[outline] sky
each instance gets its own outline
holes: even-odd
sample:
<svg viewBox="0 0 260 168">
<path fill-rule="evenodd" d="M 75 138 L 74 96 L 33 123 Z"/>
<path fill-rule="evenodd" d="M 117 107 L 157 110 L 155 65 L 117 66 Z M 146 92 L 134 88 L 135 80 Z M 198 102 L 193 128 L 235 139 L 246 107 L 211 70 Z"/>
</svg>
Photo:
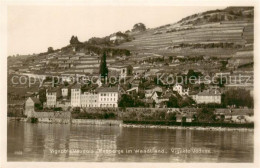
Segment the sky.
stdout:
<svg viewBox="0 0 260 168">
<path fill-rule="evenodd" d="M 194 7 L 174 6 L 46 6 L 30 6 L 26 5 L 20 6 L 12 6 L 8 6 L 8 55 L 14 55 L 18 54 L 22 55 L 35 53 L 46 52 L 48 47 L 52 47 L 56 49 L 63 47 L 69 44 L 69 41 L 72 35 L 78 36 L 79 41 L 85 42 L 92 37 L 103 37 L 119 31 L 131 30 L 134 24 L 141 22 L 145 24 L 147 28 L 152 28 L 176 22 L 187 16 L 197 13 L 203 12 L 208 10 L 221 9 L 226 7 L 206 7 L 192 6 Z"/>
</svg>

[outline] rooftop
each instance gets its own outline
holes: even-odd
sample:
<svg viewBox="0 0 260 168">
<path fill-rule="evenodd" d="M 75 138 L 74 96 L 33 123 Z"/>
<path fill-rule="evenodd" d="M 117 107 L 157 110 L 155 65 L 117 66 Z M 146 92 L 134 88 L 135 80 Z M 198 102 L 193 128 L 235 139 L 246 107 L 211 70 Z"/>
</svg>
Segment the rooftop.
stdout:
<svg viewBox="0 0 260 168">
<path fill-rule="evenodd" d="M 80 84 L 76 84 L 72 86 L 71 89 L 81 89 L 81 85 Z"/>
<path fill-rule="evenodd" d="M 201 96 L 220 96 L 221 94 L 218 90 L 214 89 L 215 90 L 205 90 L 202 92 L 200 92 L 196 95 Z"/>
<path fill-rule="evenodd" d="M 98 87 L 96 91 L 99 92 L 118 92 L 118 88 L 116 87 L 100 87 L 99 89 Z"/>
<path fill-rule="evenodd" d="M 31 98 L 34 103 L 36 104 L 40 104 L 41 103 L 38 98 L 34 97 L 28 97 Z"/>
</svg>

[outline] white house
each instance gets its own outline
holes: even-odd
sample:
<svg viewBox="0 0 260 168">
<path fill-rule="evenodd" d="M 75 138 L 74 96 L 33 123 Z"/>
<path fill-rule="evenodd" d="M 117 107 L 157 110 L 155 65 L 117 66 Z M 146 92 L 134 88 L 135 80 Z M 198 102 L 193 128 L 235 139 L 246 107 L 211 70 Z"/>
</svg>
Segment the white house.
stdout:
<svg viewBox="0 0 260 168">
<path fill-rule="evenodd" d="M 151 99 L 152 99 L 157 103 L 159 103 L 159 99 L 162 95 L 162 92 L 157 91 L 153 92 L 152 96 L 151 97 Z"/>
<path fill-rule="evenodd" d="M 67 97 L 68 95 L 68 91 L 70 90 L 66 87 L 64 87 L 61 89 L 62 97 Z"/>
<path fill-rule="evenodd" d="M 81 85 L 79 84 L 75 84 L 77 85 L 72 86 L 71 91 L 71 106 L 74 107 L 80 107 L 81 105 L 81 100 L 80 102 L 81 94 Z"/>
<path fill-rule="evenodd" d="M 206 104 L 212 103 L 221 104 L 221 94 L 218 90 L 214 89 L 216 90 L 204 90 L 204 91 L 199 93 L 196 95 L 192 96 L 192 97 L 196 103 L 201 104 L 205 103 Z"/>
<path fill-rule="evenodd" d="M 108 88 L 103 87 L 99 87 L 96 91 L 88 92 L 81 93 L 81 87 L 79 84 L 75 84 L 77 85 L 72 86 L 71 91 L 71 106 L 74 107 L 118 107 L 118 88 L 116 87 L 106 87 Z"/>
<path fill-rule="evenodd" d="M 32 117 L 35 110 L 35 104 L 40 104 L 40 103 L 39 99 L 38 99 L 34 97 L 30 97 L 26 100 L 25 105 L 25 112 L 24 114 L 28 117 Z"/>
<path fill-rule="evenodd" d="M 85 92 L 82 94 L 81 95 L 80 99 L 81 103 L 81 107 L 98 107 L 98 93 L 94 91 L 90 92 Z"/>
<path fill-rule="evenodd" d="M 188 95 L 189 95 L 189 88 L 187 89 L 183 89 L 183 86 L 179 84 L 175 84 L 173 87 L 173 91 L 174 91 L 178 92 L 181 96 Z"/>
<path fill-rule="evenodd" d="M 110 36 L 110 41 L 123 40 L 125 39 L 123 36 L 117 33 L 113 34 Z"/>
<path fill-rule="evenodd" d="M 146 98 L 150 98 L 154 92 L 159 91 L 157 92 L 162 92 L 163 91 L 161 87 L 158 86 L 154 87 L 155 88 L 145 90 L 145 96 Z"/>
<path fill-rule="evenodd" d="M 116 87 L 101 88 L 103 87 L 97 89 L 98 95 L 98 106 L 101 107 L 118 107 L 118 88 Z"/>
<path fill-rule="evenodd" d="M 46 103 L 47 107 L 55 107 L 57 102 L 57 99 L 59 96 L 60 95 L 59 88 L 53 88 L 51 89 L 47 89 L 46 93 L 46 97 L 47 101 Z"/>
</svg>

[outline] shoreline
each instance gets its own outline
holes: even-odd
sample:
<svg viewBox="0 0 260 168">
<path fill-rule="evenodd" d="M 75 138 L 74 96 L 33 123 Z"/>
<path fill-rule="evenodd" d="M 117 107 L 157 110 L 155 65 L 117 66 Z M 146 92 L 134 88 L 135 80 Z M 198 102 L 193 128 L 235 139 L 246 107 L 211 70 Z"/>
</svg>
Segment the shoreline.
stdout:
<svg viewBox="0 0 260 168">
<path fill-rule="evenodd" d="M 174 126 L 146 124 L 127 124 L 120 120 L 115 120 L 89 119 L 73 119 L 69 122 L 65 122 L 62 120 L 59 121 L 59 122 L 52 120 L 48 120 L 48 122 L 47 122 L 44 120 L 39 121 L 38 123 L 55 124 L 63 124 L 82 125 L 96 125 L 111 126 L 115 126 L 129 128 L 146 128 L 165 129 L 177 129 L 196 130 L 216 131 L 248 131 L 253 132 L 254 130 L 254 128 L 245 128 L 239 127 L 241 128 L 229 127 L 221 127 L 207 126 L 203 127 L 199 126 Z M 8 121 L 28 122 L 29 123 L 27 118 L 21 118 L 17 117 L 13 118 L 14 117 L 7 117 Z"/>
<path fill-rule="evenodd" d="M 188 126 L 190 127 L 184 126 L 169 126 L 161 125 L 139 124 L 121 124 L 120 127 L 131 128 L 145 128 L 166 129 L 172 129 L 193 130 L 197 130 L 214 131 L 247 131 L 254 132 L 254 128 L 241 128 L 223 127 L 213 127 L 208 126 L 204 127 L 196 126 Z"/>
</svg>

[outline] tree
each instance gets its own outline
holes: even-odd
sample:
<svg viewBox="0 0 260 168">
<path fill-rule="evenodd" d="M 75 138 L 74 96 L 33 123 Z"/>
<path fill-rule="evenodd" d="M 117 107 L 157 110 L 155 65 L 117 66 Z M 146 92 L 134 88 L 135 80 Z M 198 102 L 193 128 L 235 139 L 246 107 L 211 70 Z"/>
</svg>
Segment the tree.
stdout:
<svg viewBox="0 0 260 168">
<path fill-rule="evenodd" d="M 106 78 L 108 75 L 108 69 L 106 63 L 106 53 L 104 52 L 102 57 L 101 58 L 100 66 L 99 69 L 100 67 L 99 72 L 101 76 L 102 77 Z"/>
<path fill-rule="evenodd" d="M 77 37 L 78 36 L 72 36 L 70 40 L 70 43 L 71 45 L 78 44 L 80 43 Z"/>
<path fill-rule="evenodd" d="M 214 109 L 210 108 L 203 108 L 199 111 L 198 112 L 197 118 L 199 122 L 206 122 L 206 123 L 210 122 L 210 123 L 215 121 L 215 118 Z"/>
<path fill-rule="evenodd" d="M 66 81 L 64 81 L 64 86 L 68 86 L 70 84 Z"/>
<path fill-rule="evenodd" d="M 191 77 L 195 77 L 197 80 L 199 76 L 202 76 L 201 72 L 195 72 L 194 70 L 190 69 L 189 70 L 187 74 L 188 79 Z"/>
<path fill-rule="evenodd" d="M 146 30 L 146 26 L 142 23 L 138 23 L 134 25 L 132 31 L 134 32 L 139 31 L 137 32 L 145 31 Z"/>
<path fill-rule="evenodd" d="M 122 98 L 119 100 L 119 107 L 124 107 L 122 108 L 129 107 L 134 107 L 134 100 L 130 95 L 124 94 L 120 97 Z"/>
<path fill-rule="evenodd" d="M 44 88 L 42 89 L 40 89 L 39 92 L 39 99 L 42 104 L 45 102 L 46 102 L 47 98 L 46 100 L 46 89 Z"/>
<path fill-rule="evenodd" d="M 167 101 L 167 107 L 177 107 L 175 108 L 179 107 L 178 104 L 178 98 L 174 96 L 171 96 L 169 99 L 168 103 Z"/>
<path fill-rule="evenodd" d="M 53 47 L 48 47 L 48 51 L 46 52 L 50 53 L 53 53 L 54 51 Z"/>
<path fill-rule="evenodd" d="M 242 107 L 246 106 L 250 108 L 253 108 L 254 106 L 254 102 L 253 98 L 250 94 L 250 91 L 248 91 L 244 89 L 230 89 L 222 95 L 222 101 L 224 105 L 224 106 L 229 105 L 234 105 L 238 107 Z"/>
<path fill-rule="evenodd" d="M 174 61 L 173 60 L 173 56 L 170 56 L 169 59 L 170 62 Z"/>
<path fill-rule="evenodd" d="M 185 98 L 180 98 L 178 102 L 178 106 L 181 107 L 192 106 L 190 105 L 195 104 L 195 102 L 192 98 L 188 97 L 183 97 Z"/>
</svg>

